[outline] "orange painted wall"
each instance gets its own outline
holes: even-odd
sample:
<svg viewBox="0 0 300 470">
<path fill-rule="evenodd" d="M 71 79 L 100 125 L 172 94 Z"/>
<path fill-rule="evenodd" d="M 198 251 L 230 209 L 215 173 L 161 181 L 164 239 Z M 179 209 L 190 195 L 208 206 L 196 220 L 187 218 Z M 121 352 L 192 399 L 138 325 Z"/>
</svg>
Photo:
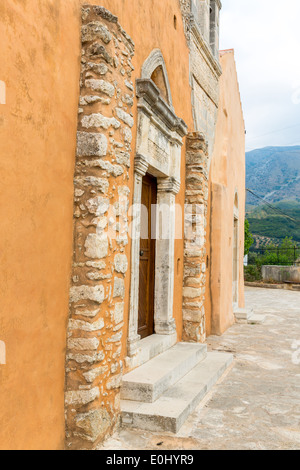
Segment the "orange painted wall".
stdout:
<svg viewBox="0 0 300 470">
<path fill-rule="evenodd" d="M 79 89 L 80 31 L 80 0 L 59 1 L 55 0 L 11 0 L 0 3 L 0 33 L 1 55 L 0 78 L 7 85 L 7 103 L 0 106 L 0 154 L 1 158 L 0 199 L 1 222 L 0 229 L 0 285 L 1 295 L 0 318 L 0 340 L 7 344 L 7 365 L 0 367 L 1 400 L 0 405 L 0 449 L 58 449 L 64 446 L 64 385 L 66 329 L 68 314 L 69 281 L 71 269 L 72 250 L 73 182 Z M 189 78 L 189 57 L 178 3 L 173 0 L 104 0 L 100 3 L 118 16 L 121 24 L 136 43 L 134 80 L 140 76 L 141 67 L 153 48 L 160 48 L 165 58 L 175 111 L 193 130 Z M 180 340 L 182 324 L 181 320 L 182 292 L 183 242 L 177 240 L 175 250 L 176 266 L 178 259 L 179 273 L 175 273 L 175 288 L 174 309 Z M 184 203 L 184 158 L 182 158 L 182 187 L 176 201 Z M 127 304 L 129 301 L 129 275 L 127 281 Z M 174 14 L 177 18 L 177 29 L 174 28 Z"/>
<path fill-rule="evenodd" d="M 63 447 L 64 435 L 64 370 L 69 281 L 72 251 L 73 178 L 79 85 L 79 10 L 75 2 L 9 0 L 0 2 L 0 34 L 1 54 L 0 79 L 6 83 L 6 105 L 0 105 L 0 220 L 0 290 L 1 294 L 0 315 L 0 339 L 7 344 L 7 365 L 0 367 L 0 449 L 54 449 Z"/>
<path fill-rule="evenodd" d="M 214 150 L 210 170 L 210 192 L 209 209 L 210 219 L 209 223 L 208 250 L 210 257 L 210 274 L 207 284 L 208 295 L 206 305 L 208 333 L 221 334 L 234 323 L 232 289 L 233 267 L 233 241 L 234 199 L 237 190 L 239 201 L 239 307 L 244 307 L 244 282 L 243 269 L 244 247 L 245 188 L 245 129 L 235 62 L 233 50 L 221 53 L 220 61 L 223 72 L 220 83 L 220 98 Z"/>
</svg>

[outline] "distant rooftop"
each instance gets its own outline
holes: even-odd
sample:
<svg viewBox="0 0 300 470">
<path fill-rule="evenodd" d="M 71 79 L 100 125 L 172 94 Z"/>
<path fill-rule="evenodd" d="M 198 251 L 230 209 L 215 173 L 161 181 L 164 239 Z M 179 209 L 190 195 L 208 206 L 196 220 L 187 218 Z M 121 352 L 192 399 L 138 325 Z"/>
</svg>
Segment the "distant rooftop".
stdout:
<svg viewBox="0 0 300 470">
<path fill-rule="evenodd" d="M 219 52 L 220 56 L 223 56 L 224 54 L 233 52 L 234 54 L 234 49 L 226 49 L 224 50 L 220 50 Z"/>
</svg>

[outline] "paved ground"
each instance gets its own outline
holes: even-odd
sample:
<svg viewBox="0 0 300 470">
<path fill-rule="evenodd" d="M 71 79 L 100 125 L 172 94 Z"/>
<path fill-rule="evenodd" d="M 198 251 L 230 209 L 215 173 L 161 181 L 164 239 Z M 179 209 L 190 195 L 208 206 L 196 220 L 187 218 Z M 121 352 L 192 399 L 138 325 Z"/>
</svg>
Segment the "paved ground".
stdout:
<svg viewBox="0 0 300 470">
<path fill-rule="evenodd" d="M 300 292 L 252 288 L 246 288 L 246 305 L 254 308 L 255 313 L 266 313 L 266 322 L 262 325 L 235 325 L 222 337 L 210 337 L 208 342 L 209 350 L 228 351 L 235 355 L 234 365 L 214 388 L 204 403 L 200 405 L 176 436 L 165 433 L 152 433 L 139 430 L 122 430 L 105 443 L 104 448 L 113 450 L 118 449 L 136 450 L 141 449 L 174 449 L 178 450 L 207 449 L 300 449 Z"/>
</svg>

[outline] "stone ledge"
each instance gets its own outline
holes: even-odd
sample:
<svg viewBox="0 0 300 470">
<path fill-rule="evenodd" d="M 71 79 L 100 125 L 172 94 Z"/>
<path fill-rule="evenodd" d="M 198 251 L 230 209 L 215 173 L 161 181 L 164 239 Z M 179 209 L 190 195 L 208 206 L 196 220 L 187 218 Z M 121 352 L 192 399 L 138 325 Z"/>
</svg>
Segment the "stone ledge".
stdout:
<svg viewBox="0 0 300 470">
<path fill-rule="evenodd" d="M 161 96 L 159 88 L 155 84 L 151 79 L 137 79 L 136 83 L 137 95 L 138 98 L 143 98 L 150 106 L 151 110 L 154 110 L 157 114 L 162 120 L 172 131 L 175 131 L 182 137 L 188 134 L 187 126 L 184 121 L 180 118 L 178 118 L 172 109 L 165 101 Z"/>
<path fill-rule="evenodd" d="M 265 323 L 264 322 L 267 316 L 259 314 L 255 314 L 254 310 L 252 309 L 242 308 L 238 308 L 234 310 L 235 319 L 236 317 L 236 322 L 242 324 L 249 324 L 253 325 Z"/>
<path fill-rule="evenodd" d="M 290 290 L 296 291 L 300 290 L 300 285 L 294 284 L 271 284 L 255 282 L 246 282 L 243 284 L 247 287 L 263 288 L 268 289 L 272 289 L 277 290 L 275 289 Z"/>
<path fill-rule="evenodd" d="M 199 27 L 193 16 L 192 15 L 191 22 L 191 31 L 194 38 L 197 44 L 201 50 L 204 54 L 206 59 L 207 59 L 208 63 L 218 78 L 222 76 L 222 70 L 219 62 L 213 55 L 208 44 L 206 42 L 203 37 Z"/>
</svg>

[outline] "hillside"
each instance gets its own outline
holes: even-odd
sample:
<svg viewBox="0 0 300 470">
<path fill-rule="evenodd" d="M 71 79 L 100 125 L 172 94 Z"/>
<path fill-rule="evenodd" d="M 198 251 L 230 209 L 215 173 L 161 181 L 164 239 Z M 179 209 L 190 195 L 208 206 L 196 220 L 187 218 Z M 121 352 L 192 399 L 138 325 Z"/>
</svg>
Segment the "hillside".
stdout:
<svg viewBox="0 0 300 470">
<path fill-rule="evenodd" d="M 248 193 L 247 196 L 246 215 L 250 223 L 250 229 L 255 236 L 257 244 L 265 244 L 269 239 L 276 242 L 281 240 L 287 236 L 292 236 L 294 240 L 300 242 L 300 146 L 295 147 L 270 147 L 249 152 L 246 155 L 246 187 L 289 216 L 297 220 L 297 223 L 275 212 L 260 200 Z"/>
<path fill-rule="evenodd" d="M 271 210 L 268 206 L 262 205 L 251 211 L 247 210 L 246 215 L 250 224 L 250 230 L 256 237 L 254 238 L 259 238 L 260 245 L 264 245 L 269 239 L 275 243 L 287 237 L 293 237 L 294 240 L 300 243 L 300 204 L 295 201 L 283 201 L 272 205 L 298 221 L 297 223 Z"/>
<path fill-rule="evenodd" d="M 300 146 L 294 147 L 270 147 L 256 150 L 246 153 L 246 186 L 260 196 L 265 198 L 267 202 L 278 202 L 286 200 L 292 200 L 300 203 Z M 254 205 L 260 205 L 259 201 L 251 195 L 247 197 L 247 204 Z"/>
</svg>

